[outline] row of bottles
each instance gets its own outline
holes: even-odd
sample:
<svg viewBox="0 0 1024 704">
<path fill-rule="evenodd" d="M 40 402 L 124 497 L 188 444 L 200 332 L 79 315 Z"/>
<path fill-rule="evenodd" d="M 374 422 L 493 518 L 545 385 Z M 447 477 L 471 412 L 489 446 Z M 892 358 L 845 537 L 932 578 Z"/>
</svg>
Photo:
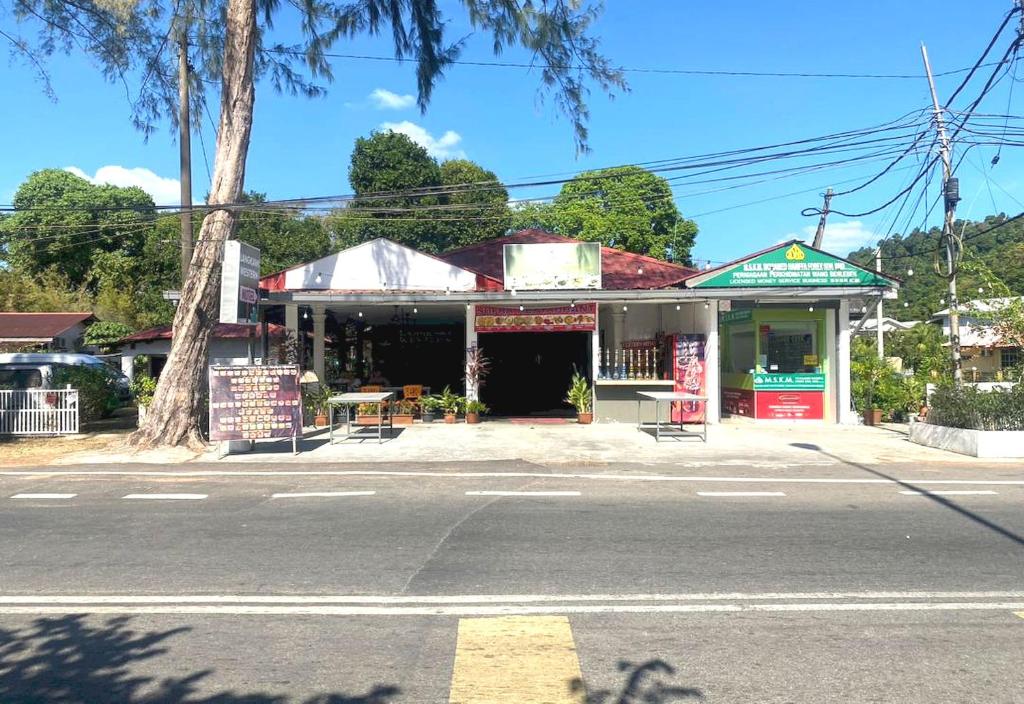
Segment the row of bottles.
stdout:
<svg viewBox="0 0 1024 704">
<path fill-rule="evenodd" d="M 601 352 L 601 362 L 598 379 L 621 380 L 657 380 L 661 378 L 660 363 L 660 351 L 652 346 L 647 348 L 623 348 L 619 349 L 603 348 Z"/>
</svg>

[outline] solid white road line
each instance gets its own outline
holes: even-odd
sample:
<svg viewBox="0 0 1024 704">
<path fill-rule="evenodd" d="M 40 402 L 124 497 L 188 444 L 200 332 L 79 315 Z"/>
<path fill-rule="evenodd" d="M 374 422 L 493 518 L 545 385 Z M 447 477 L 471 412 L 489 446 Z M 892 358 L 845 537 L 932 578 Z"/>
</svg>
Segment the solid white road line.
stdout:
<svg viewBox="0 0 1024 704">
<path fill-rule="evenodd" d="M 1017 611 L 1024 608 L 1024 601 L 1011 602 L 907 602 L 831 603 L 809 602 L 802 603 L 706 604 L 566 604 L 535 606 L 513 605 L 436 606 L 301 606 L 210 605 L 104 606 L 75 605 L 71 606 L 0 606 L 0 614 L 9 615 L 86 613 L 97 614 L 183 614 L 206 615 L 218 614 L 251 615 L 388 616 L 486 616 L 552 614 L 606 614 L 610 613 L 637 614 L 748 612 L 845 612 L 868 611 L 882 612 L 919 611 Z"/>
<path fill-rule="evenodd" d="M 867 591 L 853 592 L 683 593 L 679 594 L 582 594 L 548 595 L 541 594 L 435 595 L 236 595 L 0 595 L 0 605 L 64 605 L 87 604 L 110 605 L 208 604 L 213 605 L 256 604 L 299 605 L 398 605 L 421 604 L 458 605 L 581 602 L 654 602 L 677 601 L 683 602 L 706 601 L 813 601 L 880 600 L 901 601 L 950 600 L 1024 600 L 1024 591 L 913 591 L 909 592 Z"/>
<path fill-rule="evenodd" d="M 71 499 L 77 496 L 77 494 L 71 493 L 20 493 L 9 497 L 12 499 L 19 499 L 60 500 Z"/>
<path fill-rule="evenodd" d="M 479 491 L 467 491 L 464 495 L 471 496 L 490 496 L 529 497 L 533 496 L 548 497 L 581 496 L 581 492 L 577 491 L 494 491 L 483 490 Z"/>
<path fill-rule="evenodd" d="M 123 499 L 136 500 L 200 500 L 208 498 L 208 494 L 180 493 L 167 493 L 165 494 L 129 494 L 122 497 Z"/>
<path fill-rule="evenodd" d="M 120 476 L 133 477 L 183 477 L 188 478 L 211 477 L 294 477 L 316 476 L 347 477 L 360 476 L 417 478 L 421 477 L 463 479 L 517 478 L 601 480 L 606 481 L 779 484 L 894 485 L 906 484 L 921 486 L 1024 486 L 1024 480 L 948 479 L 817 478 L 807 477 L 738 477 L 606 474 L 519 472 L 456 472 L 434 471 L 341 470 L 299 471 L 247 470 L 147 471 L 111 470 L 79 470 L 65 471 L 15 470 L 0 472 L 0 477 L 90 477 Z"/>
<path fill-rule="evenodd" d="M 898 492 L 903 495 L 914 496 L 927 496 L 931 495 L 944 496 L 961 496 L 984 495 L 998 495 L 997 491 L 985 490 L 954 490 L 950 491 L 944 490 L 938 490 L 925 492 L 908 490 Z"/>
<path fill-rule="evenodd" d="M 735 492 L 721 491 L 698 491 L 696 495 L 704 497 L 783 497 L 787 495 L 783 492 L 743 492 L 739 491 Z"/>
<path fill-rule="evenodd" d="M 287 493 L 275 493 L 271 495 L 271 499 L 294 498 L 321 498 L 342 497 L 365 496 L 371 496 L 376 495 L 376 491 L 339 491 L 337 492 L 309 492 Z"/>
</svg>

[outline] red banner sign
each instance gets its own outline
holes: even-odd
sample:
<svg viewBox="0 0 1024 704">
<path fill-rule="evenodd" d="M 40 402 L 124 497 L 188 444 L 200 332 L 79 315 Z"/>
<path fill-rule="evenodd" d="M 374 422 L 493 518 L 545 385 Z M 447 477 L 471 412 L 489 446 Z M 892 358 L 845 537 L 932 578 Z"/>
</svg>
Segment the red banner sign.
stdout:
<svg viewBox="0 0 1024 704">
<path fill-rule="evenodd" d="M 593 331 L 596 327 L 596 303 L 579 303 L 572 306 L 537 308 L 528 308 L 521 310 L 517 307 L 477 306 L 474 326 L 477 332 L 546 332 Z"/>
<path fill-rule="evenodd" d="M 286 438 L 301 435 L 302 408 L 298 366 L 294 365 L 271 366 L 210 366 L 210 439 L 218 441 L 271 438 Z"/>
<path fill-rule="evenodd" d="M 823 419 L 823 393 L 819 391 L 757 391 L 756 396 L 756 417 L 760 419 Z"/>
</svg>

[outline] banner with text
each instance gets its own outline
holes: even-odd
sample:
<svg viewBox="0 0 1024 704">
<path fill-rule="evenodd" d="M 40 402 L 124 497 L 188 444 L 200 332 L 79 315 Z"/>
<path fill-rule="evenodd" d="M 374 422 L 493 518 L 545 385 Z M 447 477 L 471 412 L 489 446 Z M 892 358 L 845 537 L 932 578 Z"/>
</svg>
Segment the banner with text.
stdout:
<svg viewBox="0 0 1024 704">
<path fill-rule="evenodd" d="M 277 365 L 273 366 L 210 366 L 210 440 L 219 441 L 298 437 L 302 429 L 302 404 L 298 365 Z"/>
<path fill-rule="evenodd" d="M 578 303 L 573 306 L 547 307 L 521 310 L 517 307 L 477 306 L 474 327 L 478 333 L 493 332 L 540 332 L 593 331 L 596 327 L 596 303 Z"/>
</svg>

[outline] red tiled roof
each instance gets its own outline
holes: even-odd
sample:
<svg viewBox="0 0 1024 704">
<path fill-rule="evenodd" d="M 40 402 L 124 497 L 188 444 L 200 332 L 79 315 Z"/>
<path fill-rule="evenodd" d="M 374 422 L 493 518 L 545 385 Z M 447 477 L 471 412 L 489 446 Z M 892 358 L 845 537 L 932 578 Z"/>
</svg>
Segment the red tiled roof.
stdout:
<svg viewBox="0 0 1024 704">
<path fill-rule="evenodd" d="M 250 337 L 250 328 L 254 333 L 254 337 L 261 337 L 263 328 L 258 324 L 253 326 L 240 324 L 217 323 L 213 329 L 213 338 L 229 339 L 246 338 Z M 170 340 L 172 336 L 172 325 L 163 325 L 140 331 L 121 339 L 118 344 L 156 341 L 157 340 Z M 268 323 L 269 337 L 280 337 L 284 335 L 286 329 L 283 325 Z"/>
<path fill-rule="evenodd" d="M 95 319 L 92 313 L 88 312 L 23 313 L 19 312 L 0 312 L 0 339 L 50 339 L 79 323 Z"/>
<path fill-rule="evenodd" d="M 616 290 L 654 289 L 672 286 L 700 272 L 694 269 L 645 256 L 608 247 L 601 247 L 602 288 Z M 509 235 L 441 254 L 441 259 L 460 267 L 477 272 L 498 281 L 503 281 L 504 268 L 503 259 L 503 245 L 508 244 L 518 244 L 578 242 L 577 240 L 537 229 L 527 229 Z"/>
</svg>

